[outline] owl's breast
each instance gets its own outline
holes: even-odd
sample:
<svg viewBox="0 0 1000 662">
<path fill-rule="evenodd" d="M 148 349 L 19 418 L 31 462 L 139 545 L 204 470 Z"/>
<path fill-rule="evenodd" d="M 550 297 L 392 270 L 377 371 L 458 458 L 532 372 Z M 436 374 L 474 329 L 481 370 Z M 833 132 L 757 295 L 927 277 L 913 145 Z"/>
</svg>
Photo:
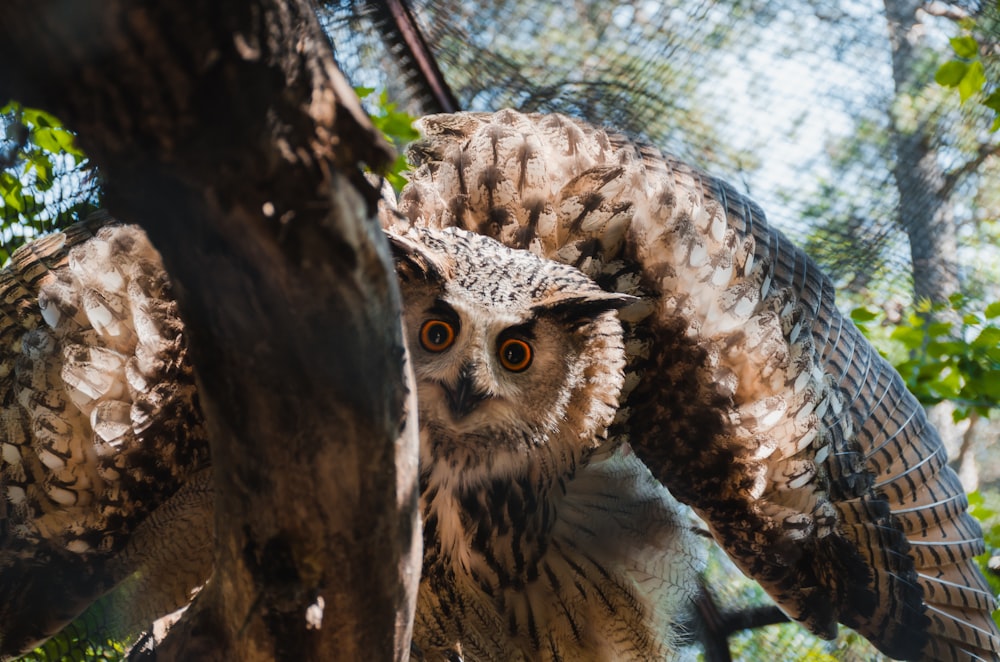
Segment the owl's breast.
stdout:
<svg viewBox="0 0 1000 662">
<path fill-rule="evenodd" d="M 425 556 L 413 638 L 426 659 L 447 659 L 447 653 L 459 651 L 465 660 L 553 659 L 626 660 L 671 659 L 675 646 L 674 628 L 682 620 L 694 583 L 696 545 L 680 522 L 676 503 L 636 457 L 619 448 L 559 480 L 539 479 L 539 473 L 499 477 L 472 490 L 450 489 L 438 481 L 423 492 Z"/>
</svg>

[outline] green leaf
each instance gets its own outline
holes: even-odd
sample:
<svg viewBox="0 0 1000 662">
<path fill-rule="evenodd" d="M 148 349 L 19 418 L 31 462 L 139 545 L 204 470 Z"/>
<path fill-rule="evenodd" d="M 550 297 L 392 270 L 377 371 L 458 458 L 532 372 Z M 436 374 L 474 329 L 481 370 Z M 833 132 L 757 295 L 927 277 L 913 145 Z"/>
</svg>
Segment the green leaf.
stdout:
<svg viewBox="0 0 1000 662">
<path fill-rule="evenodd" d="M 23 198 L 19 190 L 12 190 L 3 194 L 3 206 L 9 207 L 20 213 L 24 211 L 25 208 Z"/>
<path fill-rule="evenodd" d="M 970 343 L 972 347 L 977 348 L 986 349 L 995 348 L 1000 346 L 1000 328 L 989 326 L 982 329 L 978 336 Z"/>
<path fill-rule="evenodd" d="M 964 77 L 969 67 L 968 63 L 957 60 L 950 60 L 939 67 L 935 75 L 935 81 L 942 86 L 951 87 L 957 87 Z"/>
<path fill-rule="evenodd" d="M 61 127 L 61 123 L 52 115 L 36 108 L 23 108 L 23 119 L 28 123 L 39 128 L 50 128 Z"/>
<path fill-rule="evenodd" d="M 413 118 L 406 113 L 392 112 L 387 115 L 385 125 L 387 130 L 391 135 L 400 136 L 407 134 L 417 134 L 412 127 Z"/>
<path fill-rule="evenodd" d="M 0 171 L 0 194 L 5 194 L 10 191 L 16 189 L 21 189 L 21 182 L 7 171 Z"/>
<path fill-rule="evenodd" d="M 49 152 L 61 152 L 59 139 L 57 131 L 51 128 L 36 128 L 32 133 L 32 139 L 35 144 L 42 149 Z"/>
<path fill-rule="evenodd" d="M 386 179 L 397 193 L 401 191 L 408 182 L 407 178 L 401 174 L 408 169 L 409 165 L 404 156 L 399 155 L 390 170 L 384 174 Z"/>
<path fill-rule="evenodd" d="M 979 400 L 983 401 L 988 400 L 995 405 L 1000 404 L 1000 371 L 990 371 L 985 374 L 974 379 L 970 379 L 967 386 L 968 395 L 974 396 Z"/>
<path fill-rule="evenodd" d="M 969 65 L 968 70 L 959 83 L 958 87 L 961 101 L 963 103 L 973 96 L 977 94 L 982 90 L 986 83 L 986 79 L 982 62 L 977 60 Z"/>
<path fill-rule="evenodd" d="M 928 355 L 934 358 L 939 358 L 943 356 L 960 356 L 964 354 L 968 348 L 964 342 L 954 341 L 929 342 L 926 348 Z"/>
<path fill-rule="evenodd" d="M 948 322 L 933 322 L 927 326 L 926 333 L 927 336 L 932 337 L 946 336 L 951 335 L 953 328 L 953 324 Z"/>
<path fill-rule="evenodd" d="M 970 59 L 974 58 L 978 55 L 979 45 L 976 39 L 970 36 L 953 37 L 949 41 L 954 52 L 960 57 Z"/>
<path fill-rule="evenodd" d="M 1000 317 L 1000 301 L 989 304 L 985 309 L 984 314 L 987 319 L 992 319 Z"/>
<path fill-rule="evenodd" d="M 362 86 L 357 86 L 353 88 L 356 95 L 361 99 L 365 98 L 374 92 L 375 88 L 366 87 Z"/>
<path fill-rule="evenodd" d="M 864 323 L 873 321 L 878 317 L 878 313 L 862 306 L 863 307 L 858 307 L 851 310 L 850 315 L 851 319 L 856 323 Z"/>
<path fill-rule="evenodd" d="M 962 377 L 959 371 L 952 368 L 949 368 L 941 373 L 936 385 L 936 389 L 940 395 L 947 399 L 957 398 L 962 389 L 963 383 Z"/>
<path fill-rule="evenodd" d="M 944 364 L 937 362 L 932 363 L 925 363 L 921 365 L 917 371 L 917 375 L 920 380 L 924 382 L 931 382 L 938 378 L 946 368 Z"/>
<path fill-rule="evenodd" d="M 1000 89 L 993 92 L 986 97 L 982 102 L 985 106 L 995 111 L 996 112 L 1000 112 Z"/>
<path fill-rule="evenodd" d="M 31 129 L 31 138 L 35 145 L 45 151 L 56 153 L 66 153 L 72 155 L 77 164 L 83 161 L 86 157 L 76 144 L 74 133 L 65 128 L 57 118 L 47 112 L 33 108 L 22 108 L 22 121 Z"/>
<path fill-rule="evenodd" d="M 907 348 L 913 350 L 921 347 L 926 336 L 923 330 L 917 328 L 900 326 L 893 330 L 890 335 L 891 338 L 900 342 Z"/>
</svg>

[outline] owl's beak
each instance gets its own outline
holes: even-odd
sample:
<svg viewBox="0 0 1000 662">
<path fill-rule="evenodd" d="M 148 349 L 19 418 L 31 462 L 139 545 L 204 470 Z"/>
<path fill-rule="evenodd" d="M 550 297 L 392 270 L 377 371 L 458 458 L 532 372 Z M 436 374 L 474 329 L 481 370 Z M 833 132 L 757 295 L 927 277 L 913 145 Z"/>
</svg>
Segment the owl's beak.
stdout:
<svg viewBox="0 0 1000 662">
<path fill-rule="evenodd" d="M 454 387 L 442 385 L 446 393 L 450 411 L 456 419 L 464 418 L 481 402 L 487 399 L 489 395 L 476 390 L 472 376 L 470 366 L 464 366 Z"/>
</svg>

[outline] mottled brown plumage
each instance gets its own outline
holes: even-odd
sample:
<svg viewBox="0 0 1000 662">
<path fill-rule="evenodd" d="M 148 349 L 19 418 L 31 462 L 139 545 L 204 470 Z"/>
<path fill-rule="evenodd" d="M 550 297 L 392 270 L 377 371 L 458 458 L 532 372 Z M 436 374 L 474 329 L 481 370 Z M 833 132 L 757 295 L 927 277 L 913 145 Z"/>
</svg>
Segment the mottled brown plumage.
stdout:
<svg viewBox="0 0 1000 662">
<path fill-rule="evenodd" d="M 1000 652 L 1000 638 L 990 616 L 995 600 L 971 557 L 984 550 L 979 526 L 966 512 L 967 501 L 934 429 L 899 377 L 836 308 L 833 286 L 804 253 L 767 224 L 761 209 L 726 185 L 652 148 L 569 118 L 506 112 L 429 116 L 420 123 L 425 137 L 409 150 L 416 169 L 398 204 L 403 218 L 386 217 L 391 228 L 457 226 L 577 267 L 607 289 L 639 296 L 640 301 L 622 310 L 628 359 L 621 408 L 611 430 L 612 439 L 626 441 L 678 499 L 692 505 L 730 556 L 794 618 L 821 636 L 834 636 L 838 621 L 858 630 L 889 655 L 900 659 L 995 660 Z"/>
<path fill-rule="evenodd" d="M 159 256 L 139 228 L 115 224 L 100 214 L 61 233 L 50 235 L 18 250 L 0 277 L 0 418 L 2 422 L 0 486 L 0 657 L 17 653 L 56 632 L 104 592 L 125 581 L 133 591 L 120 613 L 104 615 L 123 634 L 183 605 L 210 568 L 211 528 L 205 536 L 211 505 L 207 475 L 208 453 L 191 368 L 187 360 L 182 327 Z M 200 522 L 200 534 L 189 540 L 182 522 L 192 518 Z M 184 550 L 172 556 L 166 541 L 184 540 Z M 184 576 L 183 559 L 194 558 L 199 568 Z M 173 530 L 167 512 L 181 513 Z M 137 549 L 135 542 L 143 539 L 155 545 Z"/>
</svg>

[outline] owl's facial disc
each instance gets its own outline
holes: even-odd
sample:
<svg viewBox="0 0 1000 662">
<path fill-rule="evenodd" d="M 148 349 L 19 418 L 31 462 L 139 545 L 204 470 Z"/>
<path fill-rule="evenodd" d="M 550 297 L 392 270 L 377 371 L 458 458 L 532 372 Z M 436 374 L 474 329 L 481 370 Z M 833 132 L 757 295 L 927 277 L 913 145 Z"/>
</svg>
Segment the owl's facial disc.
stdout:
<svg viewBox="0 0 1000 662">
<path fill-rule="evenodd" d="M 456 230 L 419 229 L 406 236 L 392 237 L 402 294 L 404 325 L 418 393 L 422 467 L 450 475 L 458 471 L 470 482 L 501 472 L 509 475 L 524 470 L 539 449 L 575 467 L 573 458 L 595 445 L 609 422 L 621 387 L 624 359 L 620 324 L 609 311 L 631 302 L 631 298 L 605 291 L 572 267 L 545 261 L 525 251 L 513 251 L 486 237 Z"/>
<path fill-rule="evenodd" d="M 492 409 L 492 413 L 518 394 L 517 384 L 526 384 L 534 357 L 532 342 L 532 322 L 503 327 L 503 323 L 521 321 L 512 315 L 508 319 L 490 324 L 483 322 L 491 317 L 475 306 L 455 308 L 443 301 L 437 301 L 434 309 L 422 323 L 417 337 L 422 354 L 417 362 L 418 378 L 440 388 L 446 404 L 447 417 L 455 427 L 468 431 L 476 422 L 483 410 Z M 438 410 L 435 415 L 446 413 Z"/>
<path fill-rule="evenodd" d="M 407 325 L 410 330 L 413 364 L 419 387 L 418 398 L 422 427 L 435 430 L 432 435 L 437 448 L 466 448 L 469 452 L 490 454 L 521 449 L 541 442 L 542 428 L 548 429 L 554 426 L 540 410 L 553 413 L 560 408 L 554 404 L 563 390 L 559 385 L 564 373 L 561 367 L 566 350 L 563 336 L 547 321 L 539 320 L 529 309 L 486 305 L 463 291 L 452 291 L 425 298 L 422 306 L 412 295 L 407 310 Z"/>
</svg>

